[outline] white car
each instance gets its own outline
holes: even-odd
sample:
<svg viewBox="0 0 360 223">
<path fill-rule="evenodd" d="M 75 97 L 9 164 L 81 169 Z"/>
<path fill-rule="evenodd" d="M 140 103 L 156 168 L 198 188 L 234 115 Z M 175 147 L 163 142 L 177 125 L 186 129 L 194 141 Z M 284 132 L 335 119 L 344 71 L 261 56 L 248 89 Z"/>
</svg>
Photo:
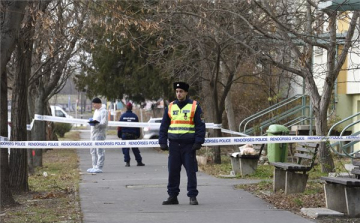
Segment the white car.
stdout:
<svg viewBox="0 0 360 223">
<path fill-rule="evenodd" d="M 158 127 L 145 127 L 143 128 L 143 132 L 144 136 L 143 139 L 157 139 L 159 138 L 159 134 L 160 126 Z M 151 119 L 147 122 L 150 123 L 161 123 L 162 119 L 163 118 L 149 118 Z"/>
<path fill-rule="evenodd" d="M 60 107 L 58 106 L 50 106 L 51 110 L 51 115 L 57 117 L 72 118 L 74 117 L 69 115 Z"/>
</svg>

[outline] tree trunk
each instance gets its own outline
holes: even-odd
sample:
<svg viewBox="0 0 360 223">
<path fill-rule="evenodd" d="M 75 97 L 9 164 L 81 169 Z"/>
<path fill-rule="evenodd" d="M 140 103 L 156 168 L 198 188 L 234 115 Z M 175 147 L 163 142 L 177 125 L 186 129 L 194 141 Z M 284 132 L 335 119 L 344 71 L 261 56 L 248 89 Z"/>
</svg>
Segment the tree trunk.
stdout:
<svg viewBox="0 0 360 223">
<path fill-rule="evenodd" d="M 229 129 L 233 131 L 237 131 L 237 127 L 235 121 L 235 117 L 234 110 L 232 104 L 232 97 L 231 92 L 229 92 L 226 97 L 225 100 L 225 110 L 227 118 Z M 227 72 L 225 68 L 224 69 L 222 63 L 221 70 L 223 74 L 223 81 L 225 84 L 228 80 L 229 75 L 225 75 Z"/>
<path fill-rule="evenodd" d="M 31 27 L 28 29 L 21 30 L 24 35 L 18 42 L 17 53 L 17 66 L 14 78 L 14 83 L 12 97 L 12 126 L 13 130 L 11 134 L 12 140 L 19 141 L 27 141 L 27 95 L 28 83 L 31 67 L 32 41 L 27 38 L 31 32 Z M 19 192 L 25 192 L 29 190 L 28 183 L 27 153 L 27 149 L 12 149 L 10 159 L 10 183 L 14 191 Z"/>
<path fill-rule="evenodd" d="M 312 95 L 316 95 L 312 99 L 312 104 L 315 109 L 314 113 L 315 117 L 315 123 L 316 131 L 317 135 L 323 136 L 327 136 L 327 111 L 329 104 L 330 100 L 330 96 L 333 88 L 334 83 L 326 83 L 329 88 L 325 87 L 323 93 L 323 94 L 320 98 L 318 93 L 315 92 L 315 88 L 314 83 L 308 81 L 308 86 L 314 86 L 309 89 L 312 89 Z M 335 166 L 329 148 L 326 147 L 326 143 L 322 142 L 319 146 L 319 161 L 321 165 L 322 172 L 327 173 L 334 171 Z M 333 41 L 331 48 L 334 50 L 329 50 L 328 60 L 330 60 L 328 64 L 328 68 L 330 73 L 334 70 L 336 54 L 335 47 L 336 49 L 336 39 L 333 37 L 336 36 L 336 29 L 335 25 L 336 18 L 336 14 L 333 14 L 330 19 L 330 23 L 335 23 L 331 26 L 330 24 Z M 313 33 L 312 23 L 313 24 L 311 13 L 312 15 L 311 7 L 308 3 L 307 8 L 307 12 L 308 18 L 307 22 L 306 31 L 310 37 Z M 313 53 L 313 48 L 309 47 L 308 53 L 310 55 L 307 60 L 308 65 L 312 63 Z"/>
<path fill-rule="evenodd" d="M 208 82 L 207 82 L 202 81 L 202 100 L 201 107 L 203 111 L 205 119 L 205 122 L 214 122 L 215 118 L 215 113 L 214 109 L 215 107 L 214 103 L 217 103 L 213 100 L 212 89 Z M 220 151 L 220 147 L 219 146 L 215 146 L 210 149 L 212 150 L 214 163 L 219 162 L 221 163 Z M 213 129 L 207 129 L 208 135 L 208 137 L 216 137 L 220 134 Z M 206 68 L 206 64 L 202 66 Z"/>
<path fill-rule="evenodd" d="M 29 15 L 27 22 L 27 29 L 24 30 L 24 33 L 28 35 L 27 38 L 24 38 L 24 42 L 26 42 L 28 49 L 32 52 L 34 45 L 33 37 L 36 29 L 38 29 L 41 22 L 36 22 L 36 15 Z M 31 168 L 38 166 L 42 166 L 42 149 L 38 149 L 30 152 L 31 156 L 28 161 L 32 164 Z M 36 128 L 38 123 L 41 126 L 46 126 L 46 122 L 38 121 L 34 123 L 34 127 L 32 128 L 36 131 L 32 131 L 31 138 L 35 135 L 42 135 L 39 140 L 35 136 L 35 141 L 44 141 L 46 140 L 46 133 L 45 128 L 41 131 L 43 129 Z M 44 114 L 45 99 L 43 101 L 44 95 L 43 90 L 41 95 L 35 94 L 35 114 Z M 39 2 L 34 2 L 34 12 L 39 11 L 44 12 L 51 1 L 52 0 L 46 0 Z M 32 120 L 33 116 L 33 110 L 31 107 L 30 119 Z M 30 76 L 31 71 L 35 67 L 29 67 L 28 71 Z M 31 53 L 28 58 L 31 63 L 32 54 Z M 27 86 L 28 92 L 31 92 L 31 87 Z M 42 86 L 43 87 L 41 83 L 39 85 L 42 90 Z M 34 26 L 35 22 L 37 25 L 37 27 Z M 33 152 L 35 152 L 35 156 L 33 156 Z M 25 107 L 30 108 L 28 105 Z M 37 113 L 40 109 L 41 112 Z M 29 98 L 32 100 L 34 98 Z M 41 80 L 38 81 L 41 82 Z"/>
<path fill-rule="evenodd" d="M 0 194 L 0 210 L 2 211 L 5 206 L 9 206 L 15 204 L 10 187 L 9 175 L 10 171 L 9 172 L 8 155 L 8 150 L 1 147 L 0 152 Z M 8 131 L 7 122 L 8 118 L 7 103 L 7 76 L 5 72 L 1 73 L 0 94 L 0 118 L 1 116 L 0 123 L 0 136 L 8 137 Z"/>
<path fill-rule="evenodd" d="M 34 128 L 33 126 L 32 136 L 34 141 L 46 141 L 46 122 L 42 121 L 36 121 L 38 122 L 34 122 Z M 36 95 L 38 96 L 35 100 L 35 114 L 44 115 L 45 107 L 44 90 L 42 85 L 38 86 L 37 92 L 38 91 Z M 35 149 L 35 154 L 33 157 L 33 163 L 35 167 L 41 167 L 43 163 L 42 158 L 42 149 Z"/>
<path fill-rule="evenodd" d="M 213 103 L 211 104 L 216 105 L 212 107 L 213 113 L 213 119 L 215 124 L 222 124 L 222 114 L 219 110 L 218 100 L 217 95 L 217 87 L 215 82 L 213 85 L 210 85 L 210 91 L 213 92 L 212 98 L 211 98 L 213 101 Z M 221 151 L 220 146 L 214 146 L 213 150 L 214 158 L 214 163 L 217 164 L 221 164 Z M 219 129 L 214 129 L 213 132 L 213 137 L 221 137 L 221 130 Z"/>
<path fill-rule="evenodd" d="M 329 148 L 326 147 L 326 143 L 322 142 L 319 146 L 319 158 L 318 158 L 321 165 L 321 169 L 323 173 L 326 173 L 333 172 L 335 167 L 331 152 L 330 152 Z M 327 135 L 327 116 L 326 114 L 319 117 L 315 117 L 315 121 L 316 129 L 317 134 L 323 136 Z"/>
<path fill-rule="evenodd" d="M 31 86 L 29 86 L 28 91 L 28 98 L 27 102 L 28 110 L 28 124 L 29 122 L 30 124 L 34 117 L 34 100 L 35 102 L 34 95 L 31 91 Z M 34 150 L 30 149 L 28 151 L 28 168 L 29 174 L 33 174 L 34 172 L 34 166 L 32 152 Z M 33 127 L 32 130 L 27 132 L 29 133 L 27 135 L 28 141 L 32 141 L 32 137 Z"/>
<path fill-rule="evenodd" d="M 221 151 L 220 146 L 214 146 L 212 151 L 213 151 L 214 156 L 213 154 L 214 163 L 217 164 L 221 164 Z M 214 137 L 221 137 L 221 130 L 219 129 L 214 129 Z"/>
<path fill-rule="evenodd" d="M 231 93 L 229 93 L 226 98 L 225 103 L 225 108 L 227 116 L 228 121 L 229 129 L 233 131 L 237 131 L 237 127 L 235 121 L 235 117 L 234 110 L 232 104 L 232 98 Z"/>
<path fill-rule="evenodd" d="M 213 148 L 214 156 L 214 163 L 217 164 L 221 164 L 221 151 L 220 146 L 216 146 Z M 215 111 L 215 124 L 222 124 L 222 112 L 217 111 L 216 113 Z M 214 129 L 214 137 L 220 137 L 222 136 L 221 129 Z M 217 103 L 216 99 L 214 98 L 213 97 L 214 103 Z"/>
<path fill-rule="evenodd" d="M 1 135 L 7 136 L 7 122 L 8 118 L 7 103 L 7 83 L 6 66 L 15 47 L 16 41 L 18 37 L 18 33 L 23 17 L 25 13 L 25 8 L 28 3 L 27 1 L 14 1 L 1 1 L 1 10 L 2 14 L 1 29 L 0 60 L 1 88 L 0 86 L 1 114 L 0 124 L 1 128 L 0 131 Z M 0 156 L 0 165 L 1 171 L 0 169 L 1 195 L 0 193 L 1 208 L 8 205 L 13 205 L 15 204 L 10 187 L 8 156 L 8 151 L 5 149 L 1 149 Z"/>
<path fill-rule="evenodd" d="M 330 98 L 326 98 L 332 94 L 327 91 L 329 91 L 328 87 L 323 93 L 323 95 L 321 98 L 317 90 L 316 85 L 313 78 L 308 78 L 312 75 L 307 75 L 305 80 L 309 93 L 315 119 L 316 135 L 321 136 L 327 136 L 327 110 Z M 327 173 L 333 171 L 334 167 L 334 163 L 329 148 L 326 147 L 325 143 L 320 143 L 319 150 L 319 161 L 321 165 L 322 172 Z"/>
<path fill-rule="evenodd" d="M 18 37 L 18 33 L 20 29 L 20 26 L 24 16 L 25 8 L 29 3 L 26 1 L 11 0 L 13 1 L 1 1 L 0 9 L 2 16 L 1 26 L 0 33 L 1 31 L 0 62 L 1 60 L 0 69 L 0 73 L 2 74 L 6 72 L 6 66 L 16 45 L 16 41 Z M 6 95 L 3 97 L 7 97 Z"/>
<path fill-rule="evenodd" d="M 28 180 L 27 161 L 27 150 L 25 149 L 13 149 L 11 150 L 10 161 L 11 170 L 10 175 L 10 180 L 11 188 L 15 193 L 24 192 L 28 192 L 29 190 Z"/>
<path fill-rule="evenodd" d="M 29 117 L 31 121 L 33 119 L 35 114 L 39 114 L 43 115 L 45 104 L 40 102 L 43 101 L 39 98 L 42 96 L 38 96 L 37 90 L 34 89 L 30 87 L 29 92 L 28 104 L 29 112 Z M 47 122 L 39 121 L 35 121 L 32 129 L 30 133 L 29 132 L 30 139 L 28 140 L 33 141 L 46 141 L 46 127 L 45 127 Z M 33 168 L 42 166 L 42 149 L 36 149 L 28 151 L 30 152 L 27 154 L 31 156 L 28 159 L 29 165 Z M 32 97 L 35 96 L 36 94 L 36 97 Z"/>
<path fill-rule="evenodd" d="M 28 168 L 28 172 L 31 176 L 32 175 L 35 173 L 33 162 L 32 149 L 28 149 L 27 152 L 27 158 Z M 27 141 L 31 141 L 31 131 L 28 131 L 27 134 Z M 31 123 L 31 119 L 32 120 L 29 116 L 29 110 L 28 112 L 27 123 Z M 34 117 L 33 115 L 32 117 Z M 28 100 L 29 102 L 29 99 Z"/>
</svg>

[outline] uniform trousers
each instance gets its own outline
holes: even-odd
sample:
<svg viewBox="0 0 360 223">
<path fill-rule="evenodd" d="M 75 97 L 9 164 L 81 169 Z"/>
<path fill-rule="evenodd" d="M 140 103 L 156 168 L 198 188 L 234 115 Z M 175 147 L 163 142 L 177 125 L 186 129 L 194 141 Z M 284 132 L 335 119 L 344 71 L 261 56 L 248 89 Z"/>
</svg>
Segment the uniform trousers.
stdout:
<svg viewBox="0 0 360 223">
<path fill-rule="evenodd" d="M 139 148 L 133 147 L 132 150 L 135 157 L 135 160 L 139 163 L 143 162 L 142 161 L 142 157 L 141 157 Z M 122 148 L 122 151 L 124 155 L 124 162 L 130 162 L 130 148 Z M 137 139 L 137 137 L 123 134 L 122 140 L 130 140 Z"/>
<path fill-rule="evenodd" d="M 198 170 L 198 164 L 196 158 L 196 151 L 192 150 L 193 143 L 182 143 L 170 141 L 169 147 L 168 168 L 169 175 L 168 180 L 168 185 L 167 187 L 169 196 L 178 196 L 179 192 L 181 167 L 184 166 L 186 171 L 188 180 L 187 183 L 187 197 L 195 197 L 198 195 L 197 184 L 197 178 L 196 173 Z"/>
</svg>

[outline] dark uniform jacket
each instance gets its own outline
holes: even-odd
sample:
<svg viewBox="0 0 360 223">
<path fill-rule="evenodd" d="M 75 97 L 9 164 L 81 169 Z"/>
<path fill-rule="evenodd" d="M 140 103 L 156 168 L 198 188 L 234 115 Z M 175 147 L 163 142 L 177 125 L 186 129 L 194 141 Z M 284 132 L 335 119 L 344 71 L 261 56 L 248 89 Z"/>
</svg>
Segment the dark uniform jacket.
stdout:
<svg viewBox="0 0 360 223">
<path fill-rule="evenodd" d="M 136 139 L 140 137 L 140 128 L 122 127 L 118 127 L 118 137 L 124 139 Z M 137 115 L 130 110 L 128 110 L 123 114 L 122 114 L 119 120 L 119 121 L 130 122 L 139 122 Z"/>
<path fill-rule="evenodd" d="M 164 113 L 160 128 L 159 135 L 159 144 L 167 144 L 167 140 L 184 143 L 193 143 L 202 144 L 204 143 L 205 133 L 206 131 L 205 124 L 201 119 L 201 115 L 202 111 L 200 106 L 198 104 L 197 106 L 194 117 L 195 129 L 195 134 L 176 134 L 176 137 L 173 133 L 170 138 L 168 134 L 168 129 L 170 125 L 171 121 L 170 117 L 168 115 L 168 107 L 166 107 Z M 192 104 L 194 100 L 188 99 L 184 100 L 186 101 L 181 102 L 177 100 L 174 101 L 173 104 L 177 104 L 180 109 L 181 109 L 187 104 Z"/>
</svg>

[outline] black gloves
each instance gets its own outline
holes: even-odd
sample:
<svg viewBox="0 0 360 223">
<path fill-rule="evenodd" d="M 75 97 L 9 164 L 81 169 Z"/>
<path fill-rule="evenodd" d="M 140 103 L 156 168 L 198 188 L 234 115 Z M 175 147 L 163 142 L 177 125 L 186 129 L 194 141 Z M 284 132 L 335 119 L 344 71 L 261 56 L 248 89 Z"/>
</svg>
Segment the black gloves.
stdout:
<svg viewBox="0 0 360 223">
<path fill-rule="evenodd" d="M 168 145 L 166 144 L 160 144 L 161 151 L 162 150 L 164 151 L 169 150 Z"/>
<path fill-rule="evenodd" d="M 197 150 L 201 149 L 201 144 L 195 143 L 194 145 L 193 143 L 192 150 Z M 164 151 L 169 150 L 168 145 L 166 144 L 160 144 L 161 151 L 162 149 Z"/>
<path fill-rule="evenodd" d="M 197 150 L 201 149 L 201 144 L 195 143 L 194 145 L 193 143 L 192 150 Z"/>
</svg>

